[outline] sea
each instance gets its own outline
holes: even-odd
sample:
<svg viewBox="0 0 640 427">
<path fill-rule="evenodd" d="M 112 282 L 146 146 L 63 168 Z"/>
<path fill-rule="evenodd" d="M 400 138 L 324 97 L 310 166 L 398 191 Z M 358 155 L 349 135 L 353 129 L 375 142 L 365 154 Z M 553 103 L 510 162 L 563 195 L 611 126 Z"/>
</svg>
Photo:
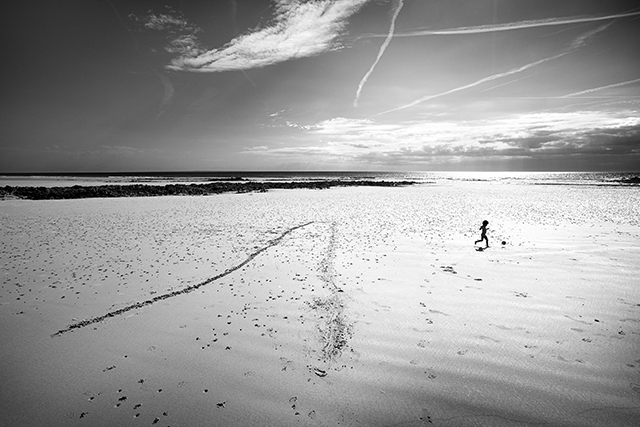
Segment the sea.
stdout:
<svg viewBox="0 0 640 427">
<path fill-rule="evenodd" d="M 635 183 L 640 180 L 640 171 L 618 172 L 471 172 L 435 172 L 415 171 L 411 172 L 331 171 L 161 171 L 159 172 L 95 172 L 73 173 L 22 173 L 0 174 L 0 186 L 41 186 L 46 187 L 84 185 L 100 185 L 109 184 L 113 185 L 142 184 L 157 185 L 173 183 L 201 183 L 221 181 L 296 182 L 330 180 L 361 181 L 365 180 L 376 181 L 414 181 L 418 183 L 433 183 L 450 181 L 469 182 L 493 182 L 542 185 L 617 185 Z"/>
</svg>

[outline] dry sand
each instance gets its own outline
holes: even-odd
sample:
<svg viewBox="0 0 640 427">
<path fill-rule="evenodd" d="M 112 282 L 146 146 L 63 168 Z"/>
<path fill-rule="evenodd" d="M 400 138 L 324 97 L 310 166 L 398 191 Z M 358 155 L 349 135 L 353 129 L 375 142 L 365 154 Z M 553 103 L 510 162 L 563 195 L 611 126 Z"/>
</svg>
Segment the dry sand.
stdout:
<svg viewBox="0 0 640 427">
<path fill-rule="evenodd" d="M 3 267 L 0 294 L 0 424 L 10 426 L 92 426 L 135 425 L 182 426 L 353 426 L 637 426 L 640 413 L 640 193 L 636 188 L 541 186 L 457 182 L 404 188 L 349 188 L 320 191 L 287 190 L 256 194 L 181 197 L 40 201 L 0 201 L 0 259 Z M 473 248 L 482 219 L 489 219 L 490 249 L 480 252 Z"/>
</svg>

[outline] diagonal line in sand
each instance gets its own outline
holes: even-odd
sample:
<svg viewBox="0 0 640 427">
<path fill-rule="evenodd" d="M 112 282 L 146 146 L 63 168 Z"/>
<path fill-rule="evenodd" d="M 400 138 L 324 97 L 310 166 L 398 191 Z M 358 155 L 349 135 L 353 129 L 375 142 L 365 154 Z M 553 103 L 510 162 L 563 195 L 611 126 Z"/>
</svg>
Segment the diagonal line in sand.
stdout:
<svg viewBox="0 0 640 427">
<path fill-rule="evenodd" d="M 315 221 L 311 221 L 285 230 L 280 236 L 272 240 L 265 246 L 250 254 L 245 260 L 217 275 L 207 279 L 199 283 L 185 288 L 160 295 L 148 300 L 135 303 L 114 311 L 112 311 L 100 316 L 87 319 L 81 321 L 70 325 L 66 328 L 59 331 L 51 335 L 52 338 L 77 329 L 101 322 L 105 319 L 121 315 L 129 311 L 138 309 L 172 297 L 188 293 L 228 275 L 241 268 L 263 252 L 272 247 L 280 243 L 285 236 L 296 230 L 308 226 Z"/>
</svg>

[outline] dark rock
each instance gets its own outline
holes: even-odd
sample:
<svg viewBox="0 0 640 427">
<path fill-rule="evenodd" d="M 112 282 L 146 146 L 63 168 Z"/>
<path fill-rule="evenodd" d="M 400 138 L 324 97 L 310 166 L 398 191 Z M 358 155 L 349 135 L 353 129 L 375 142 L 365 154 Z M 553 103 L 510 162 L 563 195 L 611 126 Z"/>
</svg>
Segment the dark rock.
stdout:
<svg viewBox="0 0 640 427">
<path fill-rule="evenodd" d="M 7 186 L 0 188 L 0 198 L 13 197 L 35 200 L 58 199 L 101 198 L 167 196 L 186 195 L 193 196 L 218 194 L 232 192 L 238 193 L 261 192 L 266 192 L 272 189 L 327 189 L 333 187 L 373 186 L 386 187 L 392 187 L 414 185 L 415 181 L 352 181 L 334 180 L 291 182 L 252 182 L 239 178 L 240 182 L 232 182 L 224 181 L 201 184 L 182 184 L 148 185 L 139 184 L 125 185 L 74 186 L 66 187 L 15 187 Z"/>
</svg>

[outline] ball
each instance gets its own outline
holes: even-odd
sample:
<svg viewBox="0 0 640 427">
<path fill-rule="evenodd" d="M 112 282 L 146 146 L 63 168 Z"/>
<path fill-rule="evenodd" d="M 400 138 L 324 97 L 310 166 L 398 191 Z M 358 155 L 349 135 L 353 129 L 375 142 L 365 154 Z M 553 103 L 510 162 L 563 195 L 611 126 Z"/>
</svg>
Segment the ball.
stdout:
<svg viewBox="0 0 640 427">
<path fill-rule="evenodd" d="M 506 245 L 506 241 L 502 241 L 502 243 L 501 241 L 502 245 Z"/>
</svg>

